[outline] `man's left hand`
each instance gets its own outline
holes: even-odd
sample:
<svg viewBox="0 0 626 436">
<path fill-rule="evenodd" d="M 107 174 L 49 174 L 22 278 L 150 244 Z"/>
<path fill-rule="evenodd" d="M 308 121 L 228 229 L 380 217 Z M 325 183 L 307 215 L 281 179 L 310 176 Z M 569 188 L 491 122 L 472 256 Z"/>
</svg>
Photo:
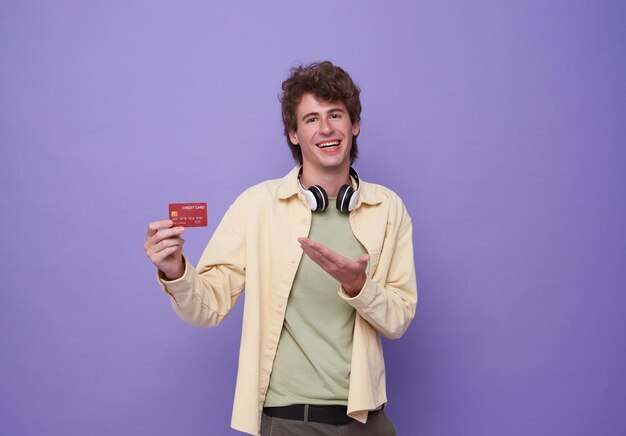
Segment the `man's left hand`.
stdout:
<svg viewBox="0 0 626 436">
<path fill-rule="evenodd" d="M 355 260 L 347 258 L 308 238 L 300 237 L 298 240 L 304 252 L 317 264 L 339 282 L 347 295 L 354 297 L 359 294 L 365 283 L 366 277 L 365 273 L 369 256 L 367 253 Z"/>
</svg>

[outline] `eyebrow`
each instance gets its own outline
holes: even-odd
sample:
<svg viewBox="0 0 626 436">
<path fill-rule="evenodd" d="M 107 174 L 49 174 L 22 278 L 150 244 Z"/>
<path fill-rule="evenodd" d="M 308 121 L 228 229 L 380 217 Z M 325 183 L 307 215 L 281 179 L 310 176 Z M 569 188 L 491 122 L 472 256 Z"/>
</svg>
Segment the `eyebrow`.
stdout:
<svg viewBox="0 0 626 436">
<path fill-rule="evenodd" d="M 339 107 L 335 108 L 333 108 L 329 110 L 328 111 L 329 114 L 340 112 L 341 113 L 345 113 L 347 112 L 343 109 Z M 302 116 L 301 119 L 303 121 L 307 118 L 311 116 L 318 116 L 321 114 L 318 112 L 311 112 Z"/>
</svg>

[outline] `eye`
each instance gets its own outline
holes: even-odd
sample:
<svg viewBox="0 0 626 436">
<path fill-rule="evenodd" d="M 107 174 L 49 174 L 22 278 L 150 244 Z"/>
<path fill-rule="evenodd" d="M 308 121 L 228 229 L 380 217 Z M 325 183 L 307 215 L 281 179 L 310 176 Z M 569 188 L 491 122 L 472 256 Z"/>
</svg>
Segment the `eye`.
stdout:
<svg viewBox="0 0 626 436">
<path fill-rule="evenodd" d="M 331 114 L 330 114 L 329 118 L 332 119 L 341 119 L 342 117 L 340 113 L 333 113 Z"/>
<path fill-rule="evenodd" d="M 309 124 L 314 122 L 318 119 L 315 117 L 308 117 L 310 118 L 306 118 L 304 122 L 307 124 Z"/>
</svg>

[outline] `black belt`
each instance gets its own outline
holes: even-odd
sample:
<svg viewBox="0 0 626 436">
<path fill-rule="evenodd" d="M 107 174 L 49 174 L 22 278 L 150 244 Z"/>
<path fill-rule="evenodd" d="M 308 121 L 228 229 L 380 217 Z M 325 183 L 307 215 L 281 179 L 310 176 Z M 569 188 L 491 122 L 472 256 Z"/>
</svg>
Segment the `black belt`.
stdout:
<svg viewBox="0 0 626 436">
<path fill-rule="evenodd" d="M 338 405 L 307 405 L 300 404 L 280 407 L 264 407 L 263 411 L 266 415 L 279 418 L 286 419 L 313 422 L 324 423 L 338 425 L 344 425 L 348 424 L 353 420 L 347 414 L 347 407 Z M 381 410 L 370 411 L 371 414 Z"/>
</svg>

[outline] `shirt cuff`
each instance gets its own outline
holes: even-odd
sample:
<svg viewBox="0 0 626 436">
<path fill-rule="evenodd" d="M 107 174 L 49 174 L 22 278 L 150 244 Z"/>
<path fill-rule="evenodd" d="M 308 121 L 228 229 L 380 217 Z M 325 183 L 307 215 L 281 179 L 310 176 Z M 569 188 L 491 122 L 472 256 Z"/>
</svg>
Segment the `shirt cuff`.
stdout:
<svg viewBox="0 0 626 436">
<path fill-rule="evenodd" d="M 340 287 L 339 296 L 354 307 L 358 309 L 358 308 L 365 307 L 369 306 L 373 301 L 375 297 L 377 292 L 377 288 L 376 284 L 370 277 L 366 277 L 365 283 L 363 287 L 356 296 L 352 297 L 349 295 Z"/>
<path fill-rule="evenodd" d="M 173 294 L 183 292 L 188 290 L 192 284 L 192 276 L 193 266 L 189 262 L 187 258 L 183 256 L 185 267 L 183 275 L 179 278 L 174 280 L 168 280 L 162 271 L 157 270 L 157 278 L 164 292 L 165 292 L 171 296 L 173 296 Z"/>
</svg>

